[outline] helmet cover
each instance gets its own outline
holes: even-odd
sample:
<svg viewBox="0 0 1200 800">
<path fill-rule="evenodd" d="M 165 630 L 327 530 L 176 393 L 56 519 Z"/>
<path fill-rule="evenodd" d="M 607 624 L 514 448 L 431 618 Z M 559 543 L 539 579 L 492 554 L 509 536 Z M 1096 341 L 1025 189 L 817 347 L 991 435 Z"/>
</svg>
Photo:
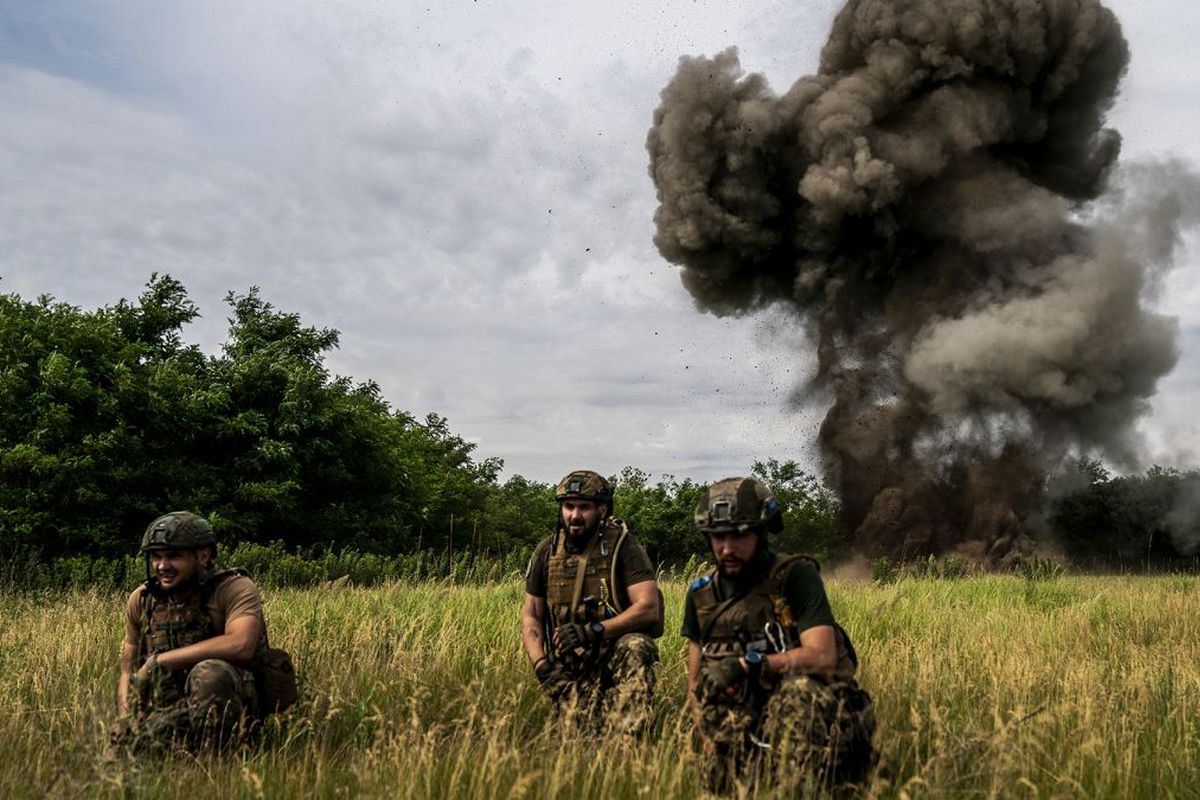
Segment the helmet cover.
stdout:
<svg viewBox="0 0 1200 800">
<path fill-rule="evenodd" d="M 753 531 L 775 533 L 783 529 L 782 509 L 771 490 L 762 482 L 752 478 L 733 477 L 724 479 L 712 484 L 701 492 L 694 513 L 694 519 L 697 529 L 704 534 Z"/>
<path fill-rule="evenodd" d="M 150 523 L 143 536 L 140 552 L 147 553 L 155 550 L 174 549 L 182 549 L 187 550 L 215 546 L 215 538 L 211 527 L 207 520 L 195 513 L 184 511 L 175 511 L 161 516 Z"/>
<path fill-rule="evenodd" d="M 556 500 L 560 503 L 568 499 L 588 500 L 593 502 L 607 504 L 611 508 L 613 493 L 611 486 L 605 478 L 596 472 L 588 470 L 576 470 L 565 476 L 557 485 L 555 494 Z"/>
</svg>

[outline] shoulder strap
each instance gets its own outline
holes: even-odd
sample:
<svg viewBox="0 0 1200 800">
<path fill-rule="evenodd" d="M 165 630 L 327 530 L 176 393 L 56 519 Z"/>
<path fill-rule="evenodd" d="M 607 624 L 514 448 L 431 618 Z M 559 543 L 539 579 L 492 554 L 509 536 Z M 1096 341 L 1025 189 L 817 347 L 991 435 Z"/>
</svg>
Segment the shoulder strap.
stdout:
<svg viewBox="0 0 1200 800">
<path fill-rule="evenodd" d="M 570 614 L 573 619 L 581 602 L 587 563 L 602 535 L 602 531 L 598 529 L 585 551 L 577 559 L 577 565 Z"/>
<path fill-rule="evenodd" d="M 772 581 L 781 581 L 786 573 L 788 567 L 798 561 L 806 561 L 813 565 L 815 570 L 820 574 L 820 564 L 816 559 L 810 556 L 802 554 L 791 554 L 781 553 L 776 555 L 776 558 L 770 570 L 770 574 Z"/>
<path fill-rule="evenodd" d="M 769 573 L 770 577 L 772 595 L 783 597 L 783 582 L 790 567 L 797 562 L 802 561 L 810 562 L 819 575 L 820 571 L 820 564 L 815 558 L 802 554 L 789 554 L 781 553 L 777 555 Z"/>
<path fill-rule="evenodd" d="M 215 572 L 199 586 L 199 597 L 202 606 L 206 605 L 208 601 L 219 585 L 228 579 L 237 576 L 249 577 L 249 573 L 245 570 L 240 568 L 230 568 Z"/>
<path fill-rule="evenodd" d="M 785 625 L 794 626 L 790 608 L 783 593 L 783 581 L 788 567 L 798 561 L 809 561 L 819 574 L 821 565 L 815 558 L 803 554 L 794 555 L 780 554 L 771 569 L 772 587 L 772 600 L 775 606 L 777 616 L 782 617 Z M 833 626 L 837 635 L 845 645 L 847 655 L 853 666 L 857 668 L 858 660 L 856 651 L 848 634 L 840 624 L 835 621 Z"/>
<path fill-rule="evenodd" d="M 798 637 L 799 632 L 796 628 L 794 616 L 784 590 L 784 582 L 790 567 L 800 561 L 809 561 L 819 571 L 819 563 L 814 559 L 806 555 L 798 554 L 781 554 L 777 555 L 770 571 L 770 599 L 777 619 L 790 637 Z"/>
<path fill-rule="evenodd" d="M 620 533 L 613 548 L 610 561 L 609 588 L 612 603 L 618 613 L 625 610 L 622 606 L 618 589 L 617 575 L 620 552 L 629 535 L 629 528 L 621 521 L 616 519 Z"/>
<path fill-rule="evenodd" d="M 141 611 L 141 639 L 139 643 L 138 659 L 148 657 L 148 653 L 143 652 L 149 648 L 150 634 L 150 619 L 153 603 L 153 599 L 151 586 L 152 580 L 148 579 L 142 583 L 142 594 L 139 600 Z"/>
</svg>

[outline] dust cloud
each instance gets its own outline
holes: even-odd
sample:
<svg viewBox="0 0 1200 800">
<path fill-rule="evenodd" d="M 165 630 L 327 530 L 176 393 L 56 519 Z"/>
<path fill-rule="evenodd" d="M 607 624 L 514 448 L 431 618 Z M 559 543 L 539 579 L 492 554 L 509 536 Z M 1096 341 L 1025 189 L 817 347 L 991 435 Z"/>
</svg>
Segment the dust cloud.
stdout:
<svg viewBox="0 0 1200 800">
<path fill-rule="evenodd" d="M 684 57 L 661 98 L 647 142 L 658 199 L 655 243 L 664 257 L 682 267 L 682 281 L 701 311 L 744 316 L 777 302 L 793 307 L 805 322 L 817 363 L 815 377 L 799 395 L 830 398 L 819 439 L 827 477 L 840 494 L 844 524 L 864 556 L 959 553 L 995 563 L 1027 553 L 1033 545 L 1023 521 L 1038 510 L 1045 476 L 1067 460 L 1085 454 L 1132 466 L 1137 460 L 1136 422 L 1177 358 L 1177 322 L 1149 308 L 1187 227 L 1197 222 L 1200 181 L 1181 165 L 1161 164 L 1118 169 L 1121 136 L 1104 125 L 1130 54 L 1115 15 L 1095 0 L 850 0 L 836 17 L 817 70 L 778 96 L 761 75 L 744 73 L 734 47 L 711 57 Z"/>
</svg>

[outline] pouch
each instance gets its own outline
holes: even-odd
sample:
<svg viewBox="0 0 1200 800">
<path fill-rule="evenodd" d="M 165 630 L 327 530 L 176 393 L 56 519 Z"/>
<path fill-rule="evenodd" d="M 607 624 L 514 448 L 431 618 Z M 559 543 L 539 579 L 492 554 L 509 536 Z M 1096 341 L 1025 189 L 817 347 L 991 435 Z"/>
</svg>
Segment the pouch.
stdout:
<svg viewBox="0 0 1200 800">
<path fill-rule="evenodd" d="M 657 639 L 663 636 L 665 629 L 665 601 L 662 589 L 657 589 L 658 599 L 658 609 L 659 613 L 657 619 L 646 632 L 652 639 Z"/>
<path fill-rule="evenodd" d="M 282 711 L 294 704 L 298 698 L 298 686 L 294 666 L 289 653 L 281 648 L 267 647 L 255 671 L 262 709 L 266 713 L 273 713 Z"/>
</svg>

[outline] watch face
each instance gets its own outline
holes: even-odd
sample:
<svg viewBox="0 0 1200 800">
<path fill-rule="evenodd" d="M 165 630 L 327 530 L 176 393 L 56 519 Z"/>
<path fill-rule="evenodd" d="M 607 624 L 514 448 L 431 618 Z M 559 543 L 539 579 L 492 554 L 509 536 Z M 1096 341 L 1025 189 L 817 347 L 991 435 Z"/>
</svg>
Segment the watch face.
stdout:
<svg viewBox="0 0 1200 800">
<path fill-rule="evenodd" d="M 601 623 L 596 622 L 592 624 L 592 629 L 594 633 L 602 635 L 604 631 L 604 629 Z"/>
<path fill-rule="evenodd" d="M 746 653 L 744 657 L 746 662 L 751 665 L 761 663 L 763 657 L 760 651 L 752 650 Z"/>
</svg>

